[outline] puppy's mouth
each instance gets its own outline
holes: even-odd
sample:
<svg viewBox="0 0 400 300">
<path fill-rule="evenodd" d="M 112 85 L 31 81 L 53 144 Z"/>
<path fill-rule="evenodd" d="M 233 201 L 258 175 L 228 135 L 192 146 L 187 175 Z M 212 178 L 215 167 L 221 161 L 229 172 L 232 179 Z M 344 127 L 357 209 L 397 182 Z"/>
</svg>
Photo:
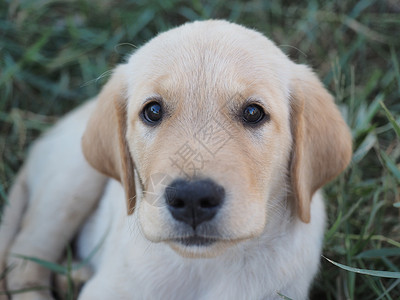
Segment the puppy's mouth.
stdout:
<svg viewBox="0 0 400 300">
<path fill-rule="evenodd" d="M 180 237 L 175 237 L 167 241 L 168 245 L 180 255 L 187 258 L 209 258 L 216 257 L 221 254 L 232 245 L 236 244 L 237 241 L 227 240 L 219 238 L 214 237 L 200 236 L 196 234 L 190 236 Z"/>
<path fill-rule="evenodd" d="M 216 238 L 204 237 L 199 236 L 197 235 L 193 235 L 193 236 L 177 238 L 173 239 L 173 243 L 174 242 L 190 247 L 191 246 L 197 246 L 204 247 L 212 245 L 218 241 Z"/>
</svg>

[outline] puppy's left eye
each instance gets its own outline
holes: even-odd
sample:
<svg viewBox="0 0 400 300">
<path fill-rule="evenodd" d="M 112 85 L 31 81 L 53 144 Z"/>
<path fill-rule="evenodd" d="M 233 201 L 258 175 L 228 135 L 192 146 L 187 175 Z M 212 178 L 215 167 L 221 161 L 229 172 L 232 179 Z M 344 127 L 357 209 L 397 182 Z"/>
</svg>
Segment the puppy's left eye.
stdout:
<svg viewBox="0 0 400 300">
<path fill-rule="evenodd" d="M 242 116 L 244 122 L 251 124 L 255 124 L 259 122 L 265 118 L 265 113 L 261 106 L 260 106 L 256 104 L 251 104 L 244 108 Z"/>
<path fill-rule="evenodd" d="M 162 108 L 160 104 L 158 102 L 154 101 L 147 104 L 144 108 L 142 112 L 142 116 L 145 122 L 152 125 L 160 121 L 162 117 Z"/>
</svg>

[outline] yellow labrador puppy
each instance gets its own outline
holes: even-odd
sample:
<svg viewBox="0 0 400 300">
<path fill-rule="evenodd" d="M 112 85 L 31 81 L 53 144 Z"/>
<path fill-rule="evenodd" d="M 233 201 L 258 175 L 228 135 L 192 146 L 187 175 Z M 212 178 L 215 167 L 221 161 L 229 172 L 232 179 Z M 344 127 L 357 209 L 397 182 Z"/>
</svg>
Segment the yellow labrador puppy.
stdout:
<svg viewBox="0 0 400 300">
<path fill-rule="evenodd" d="M 135 52 L 126 63 L 118 66 L 96 100 L 85 105 L 65 118 L 35 146 L 12 191 L 1 233 L 0 259 L 17 266 L 8 275 L 7 282 L 9 290 L 48 282 L 49 274 L 33 263 L 18 263 L 19 259 L 6 253 L 19 253 L 57 260 L 65 244 L 85 220 L 77 238 L 77 254 L 84 259 L 101 243 L 100 249 L 90 262 L 95 274 L 83 287 L 78 299 L 281 299 L 281 295 L 297 299 L 306 299 L 319 264 L 325 221 L 324 204 L 318 189 L 339 174 L 348 165 L 351 155 L 351 138 L 347 127 L 332 98 L 309 68 L 292 62 L 269 40 L 259 33 L 225 21 L 202 21 L 184 25 L 159 35 Z M 42 292 L 32 292 L 24 296 L 30 299 L 50 296 Z M 83 155 L 92 167 L 110 177 L 103 192 L 106 179 L 91 168 L 83 159 Z M 24 214 L 21 198 L 30 198 Z M 92 215 L 88 216 L 101 194 L 100 203 Z M 79 144 L 83 132 L 82 154 Z"/>
</svg>

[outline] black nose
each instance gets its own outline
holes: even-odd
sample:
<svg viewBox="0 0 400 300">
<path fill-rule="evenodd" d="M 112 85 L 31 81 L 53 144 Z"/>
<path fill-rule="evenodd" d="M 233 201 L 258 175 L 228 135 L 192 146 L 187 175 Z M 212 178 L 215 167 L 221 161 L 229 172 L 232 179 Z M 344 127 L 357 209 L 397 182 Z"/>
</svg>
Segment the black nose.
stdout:
<svg viewBox="0 0 400 300">
<path fill-rule="evenodd" d="M 222 205 L 225 193 L 224 188 L 220 186 L 211 180 L 206 180 L 188 181 L 180 179 L 171 183 L 165 190 L 166 200 L 169 210 L 174 218 L 189 225 L 194 229 L 200 224 L 213 218 Z"/>
</svg>

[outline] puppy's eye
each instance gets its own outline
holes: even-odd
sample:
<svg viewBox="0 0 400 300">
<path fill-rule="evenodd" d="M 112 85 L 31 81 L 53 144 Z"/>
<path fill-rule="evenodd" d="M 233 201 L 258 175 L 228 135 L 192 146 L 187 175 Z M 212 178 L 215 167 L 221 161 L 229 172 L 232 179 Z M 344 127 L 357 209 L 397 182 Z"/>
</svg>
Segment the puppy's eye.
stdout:
<svg viewBox="0 0 400 300">
<path fill-rule="evenodd" d="M 156 123 L 160 121 L 162 117 L 162 109 L 161 105 L 157 102 L 153 101 L 155 102 L 151 102 L 146 105 L 143 110 L 142 115 L 145 121 L 151 124 L 152 124 Z"/>
<path fill-rule="evenodd" d="M 244 108 L 242 117 L 244 121 L 245 122 L 251 124 L 255 124 L 259 122 L 264 119 L 265 115 L 264 110 L 259 105 L 255 104 L 251 104 Z"/>
</svg>

